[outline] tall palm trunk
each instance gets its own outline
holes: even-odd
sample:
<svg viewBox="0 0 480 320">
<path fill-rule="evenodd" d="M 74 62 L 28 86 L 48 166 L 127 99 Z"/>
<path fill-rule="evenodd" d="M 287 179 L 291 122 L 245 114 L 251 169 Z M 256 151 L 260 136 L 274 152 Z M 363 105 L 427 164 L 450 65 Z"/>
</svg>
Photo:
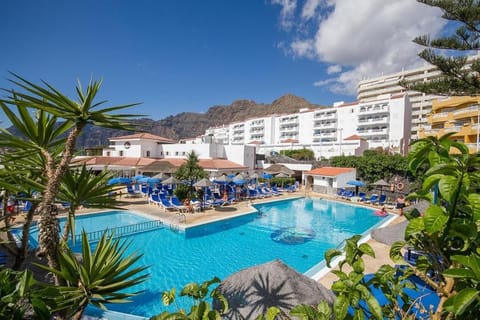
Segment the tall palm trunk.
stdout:
<svg viewBox="0 0 480 320">
<path fill-rule="evenodd" d="M 59 266 L 57 257 L 57 253 L 59 242 L 59 230 L 55 200 L 57 194 L 63 177 L 69 166 L 71 160 L 73 156 L 76 140 L 85 125 L 82 123 L 77 123 L 70 132 L 67 138 L 64 151 L 59 164 L 55 168 L 55 161 L 48 151 L 44 149 L 43 153 L 47 160 L 46 172 L 47 178 L 47 183 L 40 208 L 39 237 L 39 254 L 46 256 L 48 264 L 50 268 L 58 269 Z M 58 277 L 54 275 L 55 284 L 60 284 Z"/>
<path fill-rule="evenodd" d="M 28 212 L 23 225 L 22 232 L 22 239 L 20 248 L 18 248 L 17 253 L 15 257 L 15 262 L 13 266 L 13 270 L 20 270 L 22 265 L 25 260 L 28 253 L 29 245 L 30 227 L 33 219 L 34 213 L 38 206 L 38 202 L 32 202 L 32 206 Z"/>
</svg>

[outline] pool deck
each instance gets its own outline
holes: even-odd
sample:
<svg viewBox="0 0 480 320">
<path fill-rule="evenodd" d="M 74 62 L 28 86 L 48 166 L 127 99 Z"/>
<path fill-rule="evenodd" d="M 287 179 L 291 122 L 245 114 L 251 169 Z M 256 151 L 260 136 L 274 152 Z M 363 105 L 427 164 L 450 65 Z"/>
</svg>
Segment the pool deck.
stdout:
<svg viewBox="0 0 480 320">
<path fill-rule="evenodd" d="M 255 211 L 250 204 L 255 204 L 301 197 L 324 198 L 333 199 L 337 201 L 352 202 L 326 195 L 312 192 L 306 193 L 301 190 L 296 192 L 288 193 L 278 196 L 252 200 L 245 200 L 222 207 L 210 208 L 201 212 L 177 214 L 176 212 L 166 211 L 157 205 L 149 204 L 146 197 L 128 198 L 122 197 L 120 207 L 141 214 L 147 215 L 156 219 L 162 220 L 166 224 L 171 225 L 182 229 L 187 227 L 228 218 L 245 214 Z M 365 273 L 371 273 L 376 271 L 382 264 L 393 264 L 389 257 L 389 253 L 390 247 L 373 239 L 370 239 L 366 242 L 371 245 L 375 252 L 376 258 L 365 257 Z M 337 278 L 333 273 L 329 272 L 317 280 L 329 289 Z M 99 209 L 80 209 L 76 214 L 87 214 L 93 212 L 99 212 Z M 396 215 L 391 224 L 402 222 L 405 218 Z M 19 223 L 23 220 L 19 215 L 15 222 Z M 395 213 L 395 210 L 390 210 L 391 213 Z M 369 205 L 357 203 L 360 205 Z"/>
</svg>

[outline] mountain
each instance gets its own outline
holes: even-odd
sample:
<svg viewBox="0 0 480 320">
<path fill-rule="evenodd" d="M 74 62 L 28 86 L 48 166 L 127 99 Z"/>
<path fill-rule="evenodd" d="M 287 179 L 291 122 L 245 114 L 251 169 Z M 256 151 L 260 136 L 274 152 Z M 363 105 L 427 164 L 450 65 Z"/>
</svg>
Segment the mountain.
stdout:
<svg viewBox="0 0 480 320">
<path fill-rule="evenodd" d="M 139 125 L 140 130 L 175 140 L 186 138 L 192 138 L 203 134 L 207 128 L 237 122 L 243 121 L 247 119 L 275 114 L 284 114 L 293 113 L 305 108 L 318 108 L 322 106 L 313 104 L 302 98 L 291 94 L 287 94 L 275 100 L 270 104 L 259 104 L 251 100 L 238 100 L 229 105 L 216 105 L 211 107 L 204 113 L 185 112 L 170 116 L 157 121 L 146 118 L 135 120 L 135 123 Z M 86 147 L 106 146 L 109 138 L 122 135 L 131 134 L 131 132 L 88 126 L 78 141 L 79 149 Z"/>
</svg>

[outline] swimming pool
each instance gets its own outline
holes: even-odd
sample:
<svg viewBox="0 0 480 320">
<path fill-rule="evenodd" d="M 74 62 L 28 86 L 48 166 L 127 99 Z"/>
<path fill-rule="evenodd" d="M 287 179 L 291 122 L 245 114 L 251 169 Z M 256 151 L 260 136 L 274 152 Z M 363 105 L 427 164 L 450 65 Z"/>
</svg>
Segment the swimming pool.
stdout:
<svg viewBox="0 0 480 320">
<path fill-rule="evenodd" d="M 340 245 L 343 240 L 355 234 L 361 234 L 383 222 L 385 218 L 375 216 L 373 209 L 322 199 L 301 198 L 294 200 L 287 200 L 255 205 L 258 212 L 189 228 L 184 231 L 175 231 L 166 226 L 158 229 L 125 237 L 132 241 L 128 252 L 139 251 L 145 254 L 138 263 L 149 266 L 150 277 L 146 282 L 134 288 L 134 290 L 146 290 L 143 294 L 134 298 L 132 303 L 107 306 L 111 310 L 148 317 L 166 310 L 161 301 L 162 292 L 175 287 L 178 293 L 188 282 L 203 282 L 217 276 L 222 279 L 239 270 L 279 258 L 293 268 L 302 273 L 308 272 L 322 261 L 326 250 Z M 191 301 L 178 299 L 178 306 L 184 308 L 188 307 Z M 103 215 L 107 219 L 103 227 L 109 226 L 109 222 L 118 220 L 110 215 Z M 86 217 L 94 220 L 102 215 Z M 94 226 L 101 225 L 93 221 Z M 176 310 L 172 305 L 171 311 Z"/>
</svg>

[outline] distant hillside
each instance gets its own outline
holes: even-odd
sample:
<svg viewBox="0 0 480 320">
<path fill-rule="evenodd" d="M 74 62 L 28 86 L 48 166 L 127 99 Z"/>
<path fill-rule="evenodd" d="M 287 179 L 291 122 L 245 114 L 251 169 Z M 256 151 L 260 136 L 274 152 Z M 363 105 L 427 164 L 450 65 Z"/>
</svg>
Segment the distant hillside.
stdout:
<svg viewBox="0 0 480 320">
<path fill-rule="evenodd" d="M 229 105 L 218 105 L 210 107 L 206 113 L 201 113 L 185 112 L 156 121 L 149 119 L 141 119 L 135 121 L 141 126 L 141 130 L 175 140 L 195 137 L 204 133 L 207 128 L 244 120 L 251 118 L 266 116 L 272 114 L 293 113 L 303 108 L 317 108 L 321 106 L 312 104 L 303 98 L 288 94 L 274 101 L 270 104 L 258 104 L 254 101 L 250 100 L 238 100 Z M 78 142 L 78 148 L 99 146 L 108 144 L 108 138 L 128 134 L 128 132 L 95 127 L 87 127 Z"/>
</svg>

